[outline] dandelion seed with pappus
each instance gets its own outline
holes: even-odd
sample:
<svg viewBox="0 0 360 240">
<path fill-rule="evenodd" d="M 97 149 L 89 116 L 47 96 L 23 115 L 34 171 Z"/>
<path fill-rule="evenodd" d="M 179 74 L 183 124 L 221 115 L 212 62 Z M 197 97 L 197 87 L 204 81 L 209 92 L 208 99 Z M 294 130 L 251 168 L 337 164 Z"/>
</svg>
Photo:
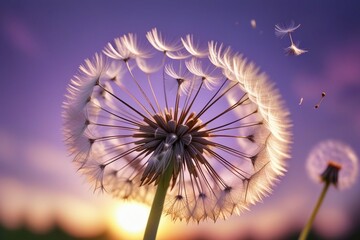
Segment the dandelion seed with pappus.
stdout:
<svg viewBox="0 0 360 240">
<path fill-rule="evenodd" d="M 300 24 L 297 25 L 292 21 L 290 25 L 288 26 L 284 26 L 278 25 L 280 24 L 275 25 L 275 35 L 281 38 L 282 38 L 286 35 L 288 35 L 290 40 L 290 46 L 284 49 L 286 54 L 288 55 L 299 56 L 309 51 L 300 48 L 299 45 L 300 44 L 295 44 L 292 37 L 292 33 L 300 27 Z"/>
<path fill-rule="evenodd" d="M 234 213 L 238 214 L 270 193 L 273 186 L 286 169 L 286 160 L 289 156 L 291 138 L 289 114 L 277 90 L 264 73 L 260 73 L 257 67 L 229 48 L 212 41 L 205 46 L 195 41 L 192 35 L 188 35 L 178 41 L 169 41 L 155 28 L 146 34 L 147 41 L 141 41 L 133 34 L 128 34 L 116 39 L 90 60 L 86 60 L 70 83 L 63 107 L 65 141 L 80 171 L 94 184 L 95 188 L 108 192 L 117 197 L 152 204 L 144 239 L 154 239 L 162 212 L 170 215 L 173 220 L 201 221 L 209 218 L 215 221 L 219 218 L 225 219 Z"/>
</svg>

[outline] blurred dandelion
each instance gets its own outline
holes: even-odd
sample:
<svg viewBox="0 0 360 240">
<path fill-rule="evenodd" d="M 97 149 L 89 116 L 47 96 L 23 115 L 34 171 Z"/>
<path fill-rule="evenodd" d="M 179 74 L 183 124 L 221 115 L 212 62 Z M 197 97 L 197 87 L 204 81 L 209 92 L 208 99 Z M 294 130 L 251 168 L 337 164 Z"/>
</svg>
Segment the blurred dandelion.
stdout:
<svg viewBox="0 0 360 240">
<path fill-rule="evenodd" d="M 356 155 L 354 151 L 346 144 L 337 140 L 326 140 L 316 145 L 310 153 L 307 162 L 306 167 L 309 174 L 311 178 L 316 182 L 324 182 L 328 181 L 324 172 L 330 166 L 334 167 L 338 166 L 339 169 L 337 179 L 331 183 L 340 189 L 344 189 L 348 188 L 355 183 L 356 178 L 358 171 L 358 160 Z"/>
<path fill-rule="evenodd" d="M 250 24 L 253 29 L 255 29 L 257 25 L 257 24 L 255 19 L 251 19 Z"/>
<path fill-rule="evenodd" d="M 173 220 L 200 221 L 210 218 L 215 221 L 220 217 L 225 219 L 234 213 L 239 213 L 269 194 L 277 180 L 286 170 L 286 160 L 289 156 L 291 138 L 289 114 L 277 90 L 267 77 L 239 54 L 220 44 L 210 41 L 206 47 L 194 42 L 192 34 L 177 41 L 168 41 L 154 28 L 146 34 L 147 41 L 140 42 L 134 34 L 128 34 L 116 39 L 105 47 L 104 52 L 86 60 L 69 84 L 66 99 L 63 105 L 64 134 L 69 151 L 73 156 L 80 172 L 87 176 L 97 189 L 104 190 L 120 198 L 149 203 L 153 202 L 144 239 L 154 239 L 162 211 L 171 216 Z"/>
<path fill-rule="evenodd" d="M 318 211 L 322 203 L 328 189 L 331 184 L 340 189 L 348 188 L 353 185 L 356 179 L 358 171 L 358 159 L 351 147 L 344 143 L 336 140 L 326 140 L 316 145 L 310 153 L 306 163 L 306 167 L 311 179 L 317 182 L 324 182 L 324 187 L 307 224 L 304 228 L 299 239 L 306 239 Z"/>
<path fill-rule="evenodd" d="M 278 37 L 282 38 L 287 35 L 289 36 L 290 42 L 290 46 L 286 48 L 285 47 L 285 52 L 287 55 L 291 55 L 298 56 L 302 54 L 307 52 L 308 51 L 300 48 L 299 49 L 299 44 L 295 44 L 292 37 L 292 33 L 296 30 L 302 25 L 299 24 L 297 25 L 292 21 L 289 26 L 284 26 L 278 25 L 280 24 L 275 25 L 275 33 Z"/>
</svg>

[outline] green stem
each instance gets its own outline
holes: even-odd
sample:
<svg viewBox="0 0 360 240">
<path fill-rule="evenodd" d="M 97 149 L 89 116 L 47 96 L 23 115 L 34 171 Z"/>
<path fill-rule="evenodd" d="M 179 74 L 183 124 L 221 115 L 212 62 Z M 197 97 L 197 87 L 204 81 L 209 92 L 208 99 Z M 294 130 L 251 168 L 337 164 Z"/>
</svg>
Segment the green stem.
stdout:
<svg viewBox="0 0 360 240">
<path fill-rule="evenodd" d="M 306 240 L 307 237 L 312 225 L 314 220 L 326 194 L 331 182 L 330 181 L 326 181 L 323 189 L 319 197 L 311 215 L 310 218 L 302 231 L 300 235 L 299 240 Z"/>
<path fill-rule="evenodd" d="M 159 224 L 163 209 L 165 197 L 171 180 L 173 169 L 173 163 L 172 160 L 162 176 L 158 184 L 150 212 L 147 224 L 144 235 L 144 240 L 155 240 Z"/>
</svg>

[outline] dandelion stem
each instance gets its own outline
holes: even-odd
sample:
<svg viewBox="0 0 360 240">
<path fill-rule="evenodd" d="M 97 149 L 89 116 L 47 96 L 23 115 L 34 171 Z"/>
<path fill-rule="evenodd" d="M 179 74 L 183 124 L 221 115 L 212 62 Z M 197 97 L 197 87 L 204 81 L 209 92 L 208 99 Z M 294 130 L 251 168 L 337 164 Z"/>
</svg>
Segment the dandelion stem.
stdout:
<svg viewBox="0 0 360 240">
<path fill-rule="evenodd" d="M 171 179 L 173 170 L 173 161 L 171 161 L 169 165 L 165 171 L 160 178 L 161 178 L 157 186 L 157 188 L 152 205 L 149 216 L 143 239 L 146 240 L 155 240 L 159 224 L 163 209 L 165 197 L 166 197 L 167 190 L 170 184 Z"/>
<path fill-rule="evenodd" d="M 292 46 L 294 44 L 292 36 L 290 32 L 289 33 L 289 38 Z"/>
<path fill-rule="evenodd" d="M 325 181 L 325 184 L 323 189 L 319 197 L 311 215 L 307 223 L 302 231 L 300 235 L 299 240 L 303 240 L 307 239 L 307 236 L 310 231 L 312 225 L 314 220 L 326 194 L 331 182 L 329 181 Z"/>
</svg>

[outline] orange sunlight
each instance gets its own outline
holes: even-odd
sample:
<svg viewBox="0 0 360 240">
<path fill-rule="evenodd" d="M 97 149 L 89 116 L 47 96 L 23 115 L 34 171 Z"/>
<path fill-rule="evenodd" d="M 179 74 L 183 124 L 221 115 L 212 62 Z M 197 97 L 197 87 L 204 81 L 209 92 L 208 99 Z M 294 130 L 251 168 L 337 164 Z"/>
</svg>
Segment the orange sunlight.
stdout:
<svg viewBox="0 0 360 240">
<path fill-rule="evenodd" d="M 137 239 L 142 238 L 147 222 L 148 217 L 150 210 L 148 206 L 141 203 L 133 202 L 126 202 L 116 205 L 112 213 L 111 220 L 112 218 L 112 227 L 116 233 L 121 232 L 121 235 L 125 235 L 128 238 L 133 239 Z"/>
<path fill-rule="evenodd" d="M 109 214 L 109 218 L 112 236 L 116 239 L 137 240 L 142 239 L 145 229 L 150 211 L 150 206 L 142 203 L 128 201 L 130 202 L 125 202 L 117 203 L 110 208 Z M 164 213 L 160 221 L 157 237 L 157 239 L 168 239 L 169 235 L 169 228 L 173 227 L 170 220 Z"/>
</svg>

